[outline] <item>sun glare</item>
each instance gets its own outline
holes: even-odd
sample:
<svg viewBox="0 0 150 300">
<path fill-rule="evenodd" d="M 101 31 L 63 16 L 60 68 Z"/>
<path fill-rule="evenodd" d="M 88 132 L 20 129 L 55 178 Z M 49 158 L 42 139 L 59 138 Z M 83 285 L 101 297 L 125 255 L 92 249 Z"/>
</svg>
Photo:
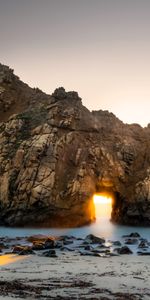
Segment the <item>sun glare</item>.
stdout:
<svg viewBox="0 0 150 300">
<path fill-rule="evenodd" d="M 112 202 L 112 198 L 111 197 L 106 195 L 107 196 L 103 195 L 96 194 L 93 196 L 93 200 L 95 204 L 111 204 Z"/>
<path fill-rule="evenodd" d="M 95 212 L 96 218 L 106 217 L 106 218 L 110 219 L 111 215 L 112 207 L 112 197 L 110 195 L 104 194 L 96 194 L 93 196 L 93 200 L 95 207 Z"/>
</svg>

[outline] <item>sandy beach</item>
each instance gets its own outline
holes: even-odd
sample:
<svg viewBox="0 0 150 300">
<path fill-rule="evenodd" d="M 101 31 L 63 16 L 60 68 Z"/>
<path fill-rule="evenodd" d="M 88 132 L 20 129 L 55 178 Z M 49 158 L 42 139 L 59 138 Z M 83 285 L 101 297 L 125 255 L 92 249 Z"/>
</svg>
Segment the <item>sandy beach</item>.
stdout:
<svg viewBox="0 0 150 300">
<path fill-rule="evenodd" d="M 49 257 L 45 257 L 33 255 L 19 257 L 19 260 L 12 256 L 12 263 L 10 263 L 10 254 L 9 257 L 9 263 L 0 266 L 0 299 L 6 299 L 4 300 L 15 299 L 83 299 L 109 299 L 126 300 L 130 299 L 137 300 L 150 300 L 150 287 L 149 283 L 150 273 L 150 261 L 148 256 L 142 257 L 134 255 L 126 255 L 115 257 L 109 257 L 105 258 L 99 257 L 82 256 L 77 253 L 63 252 L 55 258 Z M 6 258 L 4 263 L 7 263 Z"/>
</svg>

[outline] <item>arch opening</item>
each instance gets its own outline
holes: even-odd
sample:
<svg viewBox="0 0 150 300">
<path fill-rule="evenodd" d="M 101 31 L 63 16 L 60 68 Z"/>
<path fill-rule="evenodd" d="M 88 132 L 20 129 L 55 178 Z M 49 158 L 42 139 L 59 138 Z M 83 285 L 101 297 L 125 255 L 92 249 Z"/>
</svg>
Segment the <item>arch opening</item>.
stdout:
<svg viewBox="0 0 150 300">
<path fill-rule="evenodd" d="M 96 220 L 105 219 L 110 220 L 111 218 L 112 208 L 114 200 L 114 198 L 112 194 L 110 193 L 95 193 L 93 196 L 93 201 L 95 212 L 95 218 Z"/>
</svg>

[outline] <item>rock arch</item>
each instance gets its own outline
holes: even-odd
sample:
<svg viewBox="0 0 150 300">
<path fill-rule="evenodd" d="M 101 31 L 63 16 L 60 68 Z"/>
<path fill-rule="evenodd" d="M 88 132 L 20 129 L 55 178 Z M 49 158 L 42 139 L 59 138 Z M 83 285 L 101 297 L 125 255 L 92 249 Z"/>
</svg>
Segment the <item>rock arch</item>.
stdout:
<svg viewBox="0 0 150 300">
<path fill-rule="evenodd" d="M 130 125 L 124 124 L 111 113 L 104 111 L 91 112 L 82 105 L 81 99 L 76 92 L 66 92 L 64 88 L 59 88 L 50 96 L 37 89 L 31 89 L 21 81 L 7 68 L 7 78 L 10 71 L 10 79 L 8 84 L 1 64 L 0 67 L 3 75 L 0 83 L 2 108 L 7 107 L 7 113 L 0 114 L 1 121 L 0 127 L 0 224 L 26 226 L 34 225 L 53 226 L 80 226 L 88 222 L 92 222 L 95 216 L 92 212 L 91 196 L 97 191 L 106 190 L 114 194 L 115 199 L 112 212 L 112 221 L 128 224 L 150 225 L 150 144 L 149 140 L 150 132 L 150 127 L 143 128 L 136 124 Z M 9 105 L 5 105 L 6 99 Z"/>
</svg>

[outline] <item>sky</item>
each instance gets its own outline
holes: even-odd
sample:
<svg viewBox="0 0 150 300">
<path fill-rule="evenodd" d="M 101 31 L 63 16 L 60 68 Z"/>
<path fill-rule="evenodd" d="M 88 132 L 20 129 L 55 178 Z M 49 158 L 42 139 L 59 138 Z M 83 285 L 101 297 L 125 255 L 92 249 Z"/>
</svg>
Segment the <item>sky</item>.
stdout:
<svg viewBox="0 0 150 300">
<path fill-rule="evenodd" d="M 32 87 L 37 87 L 50 94 L 59 86 L 63 86 L 67 91 L 72 90 L 77 91 L 82 99 L 84 105 L 91 110 L 109 110 L 126 123 L 138 123 L 145 127 L 150 121 L 150 0 L 0 0 L 0 62 L 10 66 L 21 79 Z"/>
</svg>

